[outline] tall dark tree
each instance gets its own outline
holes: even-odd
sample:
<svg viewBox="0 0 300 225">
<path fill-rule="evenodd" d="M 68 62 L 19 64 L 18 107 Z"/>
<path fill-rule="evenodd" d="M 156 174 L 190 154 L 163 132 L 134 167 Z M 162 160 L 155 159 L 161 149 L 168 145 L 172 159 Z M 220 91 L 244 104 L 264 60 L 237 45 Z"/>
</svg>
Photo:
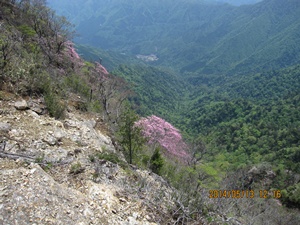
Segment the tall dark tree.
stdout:
<svg viewBox="0 0 300 225">
<path fill-rule="evenodd" d="M 164 164 L 164 161 L 162 156 L 160 152 L 160 149 L 157 147 L 154 152 L 150 160 L 150 169 L 155 173 L 159 175 L 161 174 L 161 170 Z"/>
<path fill-rule="evenodd" d="M 137 114 L 131 109 L 130 109 L 129 105 L 126 105 L 122 115 L 121 116 L 119 132 L 119 135 L 120 143 L 124 149 L 125 155 L 130 164 L 132 164 L 136 152 L 141 150 L 146 142 L 146 139 L 142 136 L 141 129 L 141 128 L 135 125 L 136 122 L 139 118 Z"/>
</svg>

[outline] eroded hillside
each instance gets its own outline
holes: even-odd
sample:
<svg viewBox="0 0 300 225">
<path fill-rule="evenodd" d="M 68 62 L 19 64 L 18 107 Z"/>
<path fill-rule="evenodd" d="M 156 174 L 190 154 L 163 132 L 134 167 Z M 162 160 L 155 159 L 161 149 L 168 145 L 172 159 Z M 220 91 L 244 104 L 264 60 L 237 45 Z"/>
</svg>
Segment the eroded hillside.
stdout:
<svg viewBox="0 0 300 225">
<path fill-rule="evenodd" d="M 44 108 L 42 99 L 28 99 L 21 102 L 14 99 L 4 100 L 0 101 L 1 108 L 0 123 L 1 140 L 0 163 L 0 194 L 1 198 L 0 217 L 1 224 L 155 224 L 166 223 L 169 214 L 169 210 L 174 204 L 173 200 L 174 190 L 160 177 L 150 172 L 129 166 L 123 159 L 118 163 L 113 163 L 105 159 L 104 154 L 112 156 L 117 155 L 122 159 L 122 153 L 116 150 L 109 136 L 106 135 L 105 127 L 99 118 L 94 115 L 80 113 L 70 106 L 65 119 L 61 121 L 51 118 L 46 114 L 38 114 L 37 111 Z"/>
</svg>

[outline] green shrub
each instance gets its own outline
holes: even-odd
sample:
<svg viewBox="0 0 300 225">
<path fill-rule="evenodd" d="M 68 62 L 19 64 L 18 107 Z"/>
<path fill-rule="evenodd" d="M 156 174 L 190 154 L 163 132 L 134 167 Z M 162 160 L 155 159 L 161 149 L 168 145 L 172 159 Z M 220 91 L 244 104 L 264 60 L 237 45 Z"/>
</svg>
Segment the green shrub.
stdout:
<svg viewBox="0 0 300 225">
<path fill-rule="evenodd" d="M 89 155 L 89 159 L 93 164 L 95 161 L 95 156 L 93 155 Z"/>
<path fill-rule="evenodd" d="M 98 113 L 102 112 L 102 107 L 99 101 L 95 100 L 96 101 L 91 101 L 88 105 L 88 111 Z"/>
<path fill-rule="evenodd" d="M 56 119 L 63 119 L 65 115 L 65 110 L 66 106 L 65 105 L 60 99 L 61 98 L 53 86 L 54 85 L 50 82 L 52 81 L 46 81 L 43 85 L 42 89 L 43 89 L 45 103 L 46 105 L 50 116 L 54 117 Z"/>
<path fill-rule="evenodd" d="M 288 187 L 287 189 L 283 190 L 282 191 L 282 200 L 287 206 L 291 207 L 295 207 L 300 208 L 300 183 L 293 185 Z"/>
<path fill-rule="evenodd" d="M 39 156 L 35 158 L 35 163 L 39 163 L 37 164 L 42 163 L 44 162 L 44 155 L 40 156 Z"/>
<path fill-rule="evenodd" d="M 124 169 L 128 167 L 128 164 L 125 162 L 119 159 L 118 155 L 114 153 L 99 153 L 95 156 L 99 159 L 106 160 L 119 165 Z"/>
<path fill-rule="evenodd" d="M 83 96 L 87 98 L 90 98 L 90 91 L 91 89 L 85 80 L 81 77 L 75 74 L 72 75 L 68 76 L 67 76 L 64 81 L 64 83 L 66 87 L 71 89 L 74 92 Z"/>
<path fill-rule="evenodd" d="M 164 166 L 164 161 L 162 156 L 161 156 L 159 148 L 156 148 L 150 160 L 150 169 L 155 173 L 159 175 L 161 175 L 161 171 L 163 166 Z"/>
<path fill-rule="evenodd" d="M 44 100 L 45 98 L 45 103 L 49 112 L 49 115 L 55 118 L 56 119 L 60 119 L 64 118 L 65 114 L 64 115 L 65 110 L 65 106 L 60 100 L 57 94 L 56 94 L 52 92 L 47 92 L 45 95 Z"/>
<path fill-rule="evenodd" d="M 70 172 L 68 173 L 73 174 L 75 175 L 83 172 L 84 170 L 84 169 L 81 164 L 80 162 L 76 162 L 78 163 L 73 164 L 70 169 Z"/>
<path fill-rule="evenodd" d="M 25 24 L 21 25 L 18 27 L 18 29 L 22 34 L 23 37 L 28 38 L 33 37 L 36 33 L 32 28 L 27 25 L 23 25 Z"/>
</svg>

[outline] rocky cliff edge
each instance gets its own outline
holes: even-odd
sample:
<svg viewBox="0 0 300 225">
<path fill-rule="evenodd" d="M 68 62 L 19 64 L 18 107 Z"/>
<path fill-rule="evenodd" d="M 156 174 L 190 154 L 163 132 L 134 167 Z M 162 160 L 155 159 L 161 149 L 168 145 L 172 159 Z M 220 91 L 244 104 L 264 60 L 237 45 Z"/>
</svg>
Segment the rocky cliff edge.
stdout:
<svg viewBox="0 0 300 225">
<path fill-rule="evenodd" d="M 170 218 L 169 211 L 173 206 L 173 200 L 174 190 L 160 177 L 148 171 L 138 169 L 126 163 L 121 152 L 117 151 L 106 131 L 105 126 L 96 115 L 83 113 L 70 107 L 64 120 L 58 121 L 48 116 L 42 99 L 16 99 L 7 93 L 0 101 L 0 224 L 74 224 L 78 225 L 93 224 L 144 224 L 166 224 Z M 119 157 L 121 163 L 114 163 L 98 156 L 104 153 L 108 155 L 114 155 Z"/>
</svg>

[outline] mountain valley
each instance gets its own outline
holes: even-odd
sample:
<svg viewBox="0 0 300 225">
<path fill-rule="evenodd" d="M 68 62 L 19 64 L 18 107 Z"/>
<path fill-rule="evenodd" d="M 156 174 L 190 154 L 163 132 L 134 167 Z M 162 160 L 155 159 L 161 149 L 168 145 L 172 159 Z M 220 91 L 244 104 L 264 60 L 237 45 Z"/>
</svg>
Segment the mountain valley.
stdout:
<svg viewBox="0 0 300 225">
<path fill-rule="evenodd" d="M 63 0 L 0 0 L 0 224 L 163 224 L 189 225 L 204 224 L 256 224 L 295 225 L 300 219 L 300 45 L 300 4 L 299 0 L 150 0 Z"/>
</svg>

